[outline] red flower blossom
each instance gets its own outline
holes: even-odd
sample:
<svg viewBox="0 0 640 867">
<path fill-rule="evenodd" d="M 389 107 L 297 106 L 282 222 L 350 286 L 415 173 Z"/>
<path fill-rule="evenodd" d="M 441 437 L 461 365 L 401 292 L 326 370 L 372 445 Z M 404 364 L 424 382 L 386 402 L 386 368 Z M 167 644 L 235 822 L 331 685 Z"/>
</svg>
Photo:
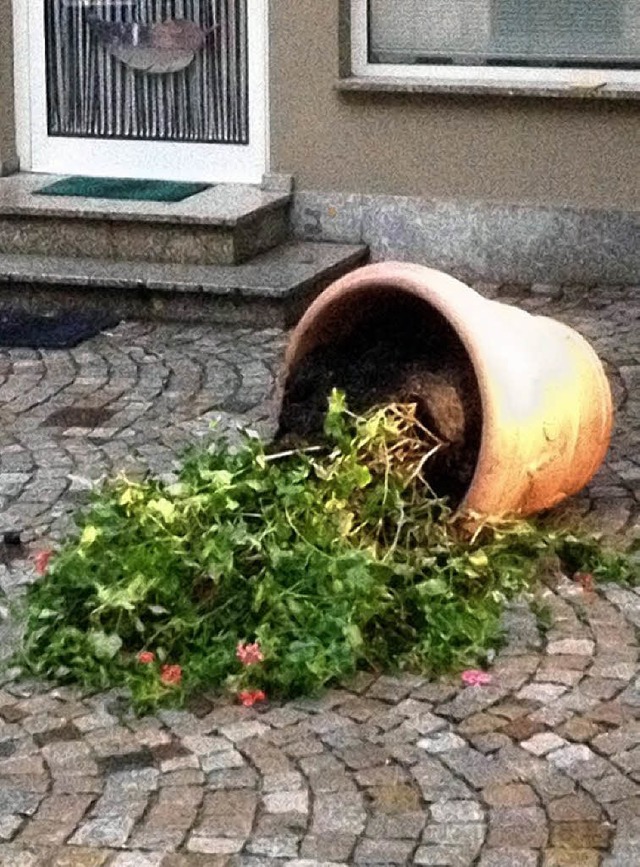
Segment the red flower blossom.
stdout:
<svg viewBox="0 0 640 867">
<path fill-rule="evenodd" d="M 144 664 L 149 664 L 155 661 L 155 653 L 148 651 L 141 651 L 138 655 L 138 662 Z"/>
<path fill-rule="evenodd" d="M 45 574 L 47 570 L 49 561 L 53 554 L 52 550 L 49 549 L 38 552 L 34 559 L 36 571 L 41 575 Z"/>
<path fill-rule="evenodd" d="M 461 673 L 461 680 L 467 685 L 472 686 L 481 686 L 488 685 L 492 679 L 491 675 L 480 670 L 467 670 Z"/>
<path fill-rule="evenodd" d="M 258 702 L 266 701 L 266 694 L 261 690 L 256 690 L 254 691 L 245 691 L 238 693 L 238 699 L 245 707 L 249 707 Z"/>
<path fill-rule="evenodd" d="M 264 655 L 261 650 L 258 642 L 250 644 L 248 643 L 239 642 L 236 651 L 236 657 L 240 660 L 242 664 L 247 666 L 262 662 L 264 659 Z"/>
<path fill-rule="evenodd" d="M 580 584 L 585 592 L 590 592 L 594 590 L 595 584 L 594 577 L 591 573 L 577 572 L 573 576 L 573 580 Z"/>
<path fill-rule="evenodd" d="M 182 669 L 180 665 L 174 664 L 172 665 L 166 664 L 161 667 L 160 678 L 163 683 L 171 685 L 176 685 L 180 684 L 182 677 Z"/>
</svg>

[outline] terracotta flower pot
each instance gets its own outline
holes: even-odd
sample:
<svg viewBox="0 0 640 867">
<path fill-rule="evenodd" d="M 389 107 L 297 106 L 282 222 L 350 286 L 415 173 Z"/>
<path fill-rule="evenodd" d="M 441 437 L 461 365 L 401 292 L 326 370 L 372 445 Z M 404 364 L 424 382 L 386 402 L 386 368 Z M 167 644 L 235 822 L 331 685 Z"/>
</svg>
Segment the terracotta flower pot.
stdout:
<svg viewBox="0 0 640 867">
<path fill-rule="evenodd" d="M 440 313 L 457 334 L 471 362 L 477 382 L 481 406 L 480 443 L 473 475 L 459 508 L 484 515 L 528 515 L 554 505 L 580 490 L 593 476 L 607 452 L 612 426 L 612 405 L 610 389 L 602 366 L 593 349 L 576 331 L 550 318 L 532 315 L 512 306 L 488 300 L 451 276 L 422 266 L 396 262 L 388 262 L 362 267 L 334 283 L 315 300 L 292 333 L 285 358 L 283 389 L 298 363 L 310 353 L 357 329 L 364 312 L 388 297 L 413 296 L 436 316 Z"/>
</svg>

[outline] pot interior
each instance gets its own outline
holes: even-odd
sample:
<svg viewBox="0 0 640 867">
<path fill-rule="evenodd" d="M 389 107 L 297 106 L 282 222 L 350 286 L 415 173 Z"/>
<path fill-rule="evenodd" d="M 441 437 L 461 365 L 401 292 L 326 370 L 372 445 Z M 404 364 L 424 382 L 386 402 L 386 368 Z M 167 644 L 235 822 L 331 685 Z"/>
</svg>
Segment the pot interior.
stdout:
<svg viewBox="0 0 640 867">
<path fill-rule="evenodd" d="M 373 286 L 337 297 L 306 323 L 295 361 L 286 376 L 277 437 L 291 442 L 317 442 L 321 437 L 328 396 L 334 387 L 345 391 L 349 408 L 358 413 L 391 402 L 416 404 L 418 418 L 427 429 L 446 443 L 429 464 L 424 475 L 437 495 L 449 497 L 454 508 L 463 499 L 475 471 L 480 445 L 482 424 L 480 391 L 471 360 L 457 333 L 444 316 L 423 298 L 400 290 Z"/>
</svg>

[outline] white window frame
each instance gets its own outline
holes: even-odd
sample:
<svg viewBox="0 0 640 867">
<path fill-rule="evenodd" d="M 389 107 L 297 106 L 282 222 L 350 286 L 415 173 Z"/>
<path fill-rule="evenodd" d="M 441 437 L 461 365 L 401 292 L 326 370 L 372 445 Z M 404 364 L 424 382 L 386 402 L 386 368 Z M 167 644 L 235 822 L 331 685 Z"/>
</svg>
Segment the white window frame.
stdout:
<svg viewBox="0 0 640 867">
<path fill-rule="evenodd" d="M 64 175 L 73 174 L 219 183 L 260 184 L 270 165 L 269 133 L 268 22 L 268 0 L 247 0 L 248 30 L 249 143 L 245 145 L 225 144 L 49 136 L 47 128 L 45 51 L 42 0 L 13 0 L 14 70 L 14 99 L 16 123 L 16 138 L 21 170 Z"/>
<path fill-rule="evenodd" d="M 564 85 L 588 89 L 620 85 L 640 90 L 640 69 L 634 70 L 607 68 L 590 68 L 511 66 L 487 66 L 428 64 L 392 64 L 370 63 L 368 59 L 368 0 L 351 0 L 351 76 L 375 79 L 403 79 L 448 85 L 469 84 L 504 85 L 504 88 Z"/>
</svg>

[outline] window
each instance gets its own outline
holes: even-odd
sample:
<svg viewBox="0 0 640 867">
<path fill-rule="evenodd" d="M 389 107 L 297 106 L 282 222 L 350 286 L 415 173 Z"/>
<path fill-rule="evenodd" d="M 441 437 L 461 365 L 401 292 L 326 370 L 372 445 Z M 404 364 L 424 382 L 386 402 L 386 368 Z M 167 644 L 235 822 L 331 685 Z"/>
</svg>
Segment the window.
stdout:
<svg viewBox="0 0 640 867">
<path fill-rule="evenodd" d="M 455 80 L 512 80 L 565 82 L 640 83 L 640 0 L 352 0 L 353 42 L 353 72 L 357 75 L 422 77 Z"/>
</svg>

